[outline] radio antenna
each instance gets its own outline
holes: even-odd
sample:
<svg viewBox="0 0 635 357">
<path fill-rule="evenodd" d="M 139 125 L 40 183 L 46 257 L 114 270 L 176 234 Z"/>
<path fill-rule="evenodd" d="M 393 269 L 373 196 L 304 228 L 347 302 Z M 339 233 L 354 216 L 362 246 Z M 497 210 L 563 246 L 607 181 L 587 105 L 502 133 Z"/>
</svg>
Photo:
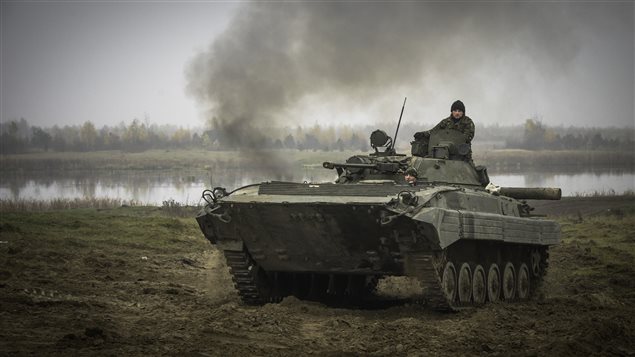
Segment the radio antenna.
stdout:
<svg viewBox="0 0 635 357">
<path fill-rule="evenodd" d="M 394 154 L 394 149 L 396 142 L 397 137 L 401 121 L 405 107 L 407 97 L 405 97 L 403 105 L 401 111 L 398 123 L 394 137 L 392 144 L 391 150 Z"/>
</svg>

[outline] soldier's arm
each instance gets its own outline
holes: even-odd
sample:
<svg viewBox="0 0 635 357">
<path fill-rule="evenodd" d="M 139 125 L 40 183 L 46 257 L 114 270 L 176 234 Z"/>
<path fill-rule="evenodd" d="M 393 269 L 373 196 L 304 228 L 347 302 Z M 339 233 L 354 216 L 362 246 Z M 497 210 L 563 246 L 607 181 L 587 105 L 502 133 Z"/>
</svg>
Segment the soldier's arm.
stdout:
<svg viewBox="0 0 635 357">
<path fill-rule="evenodd" d="M 430 130 L 430 132 L 437 130 L 444 129 L 445 127 L 445 125 L 446 119 L 442 119 L 437 125 Z"/>
<path fill-rule="evenodd" d="M 468 144 L 470 142 L 471 142 L 475 135 L 475 126 L 472 120 L 470 119 L 467 126 L 466 131 L 465 129 L 464 135 L 466 136 Z"/>
</svg>

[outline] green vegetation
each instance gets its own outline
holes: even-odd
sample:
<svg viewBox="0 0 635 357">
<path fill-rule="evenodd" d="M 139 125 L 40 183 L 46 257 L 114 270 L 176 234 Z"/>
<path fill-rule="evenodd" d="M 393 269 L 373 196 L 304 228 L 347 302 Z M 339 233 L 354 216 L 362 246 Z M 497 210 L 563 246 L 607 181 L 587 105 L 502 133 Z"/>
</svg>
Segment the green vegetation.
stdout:
<svg viewBox="0 0 635 357">
<path fill-rule="evenodd" d="M 294 169 L 300 169 L 305 165 L 320 166 L 323 161 L 342 161 L 351 156 L 359 154 L 359 151 L 304 151 L 289 149 L 250 151 L 162 150 L 152 150 L 134 153 L 115 151 L 73 152 L 69 153 L 53 152 L 43 152 L 0 156 L 0 165 L 5 173 L 27 171 L 76 170 L 169 170 L 192 169 L 209 170 L 256 169 L 272 169 L 284 167 Z M 532 168 L 552 169 L 560 171 L 585 169 L 618 168 L 629 170 L 635 170 L 635 152 L 587 151 L 540 151 L 518 150 L 488 150 L 474 153 L 474 159 L 477 164 L 487 166 L 493 172 L 525 171 Z"/>
<path fill-rule="evenodd" d="M 116 208 L 124 206 L 139 206 L 140 202 L 109 198 L 85 198 L 67 199 L 59 198 L 48 200 L 29 200 L 21 199 L 17 200 L 7 199 L 0 199 L 0 212 L 25 212 L 29 211 L 36 212 L 71 209 L 84 208 L 92 208 L 99 209 Z"/>
<path fill-rule="evenodd" d="M 347 151 L 340 152 L 304 151 L 282 149 L 256 152 L 252 151 L 217 151 L 195 150 L 152 150 L 135 153 L 128 153 L 120 151 L 107 151 L 62 153 L 56 152 L 36 153 L 9 155 L 0 156 L 0 165 L 4 171 L 15 171 L 22 170 L 29 171 L 72 170 L 163 170 L 196 169 L 227 170 L 244 168 L 248 167 L 254 169 L 284 166 L 300 168 L 304 165 L 316 164 L 321 165 L 322 161 L 338 159 L 343 160 L 359 152 Z"/>
<path fill-rule="evenodd" d="M 562 244 L 552 249 L 550 265 L 555 269 L 551 269 L 547 279 L 561 283 L 552 283 L 556 290 L 554 295 L 576 294 L 580 298 L 596 302 L 602 305 L 615 303 L 614 299 L 625 300 L 635 299 L 635 295 L 633 291 L 635 271 L 633 267 L 635 263 L 635 206 L 624 209 L 615 209 L 602 214 L 578 216 L 560 219 L 563 239 Z"/>
<path fill-rule="evenodd" d="M 560 220 L 563 234 L 563 241 L 568 244 L 579 244 L 589 246 L 591 251 L 599 253 L 594 255 L 605 258 L 601 260 L 605 263 L 609 263 L 615 261 L 613 254 L 617 252 L 626 252 L 631 255 L 631 259 L 635 259 L 635 206 L 623 209 L 611 210 L 606 213 L 581 217 L 580 216 L 564 218 Z M 607 251 L 603 249 L 610 247 Z"/>
<path fill-rule="evenodd" d="M 130 201 L 108 198 L 87 198 L 65 199 L 60 198 L 49 200 L 24 200 L 0 199 L 0 212 L 41 212 L 56 211 L 74 209 L 82 209 L 91 208 L 100 210 L 130 207 L 141 207 L 143 204 L 134 200 Z M 189 206 L 176 201 L 173 198 L 162 202 L 160 209 L 164 215 L 175 217 L 194 217 L 196 213 L 201 207 L 195 206 Z"/>
<path fill-rule="evenodd" d="M 280 149 L 307 151 L 341 151 L 348 150 L 365 152 L 370 150 L 368 138 L 371 132 L 379 128 L 391 133 L 394 129 L 396 122 L 353 126 L 347 125 L 280 127 L 242 127 L 240 136 L 227 132 L 222 121 L 212 120 L 203 128 L 186 128 L 169 125 L 151 124 L 147 118 L 143 120 L 135 119 L 130 123 L 97 128 L 90 120 L 81 125 L 43 128 L 31 125 L 24 119 L 0 123 L 0 154 L 9 154 L 39 151 L 76 152 L 119 150 L 126 152 L 138 152 L 150 150 L 183 149 L 221 151 L 243 148 L 263 150 Z M 632 127 L 614 128 L 549 127 L 536 118 L 526 120 L 525 125 L 501 126 L 496 125 L 484 126 L 476 119 L 476 136 L 473 143 L 475 147 L 516 148 L 531 150 L 557 150 L 614 151 L 631 152 L 635 144 L 635 131 Z M 397 139 L 397 146 L 406 146 L 416 132 L 432 128 L 436 122 L 405 121 L 400 130 L 400 135 Z"/>
<path fill-rule="evenodd" d="M 635 198 L 635 191 L 631 190 L 628 190 L 622 193 L 618 194 L 615 190 L 611 189 L 612 190 L 604 191 L 595 191 L 583 194 L 578 193 L 574 196 L 577 197 L 627 197 L 632 200 Z"/>
<path fill-rule="evenodd" d="M 239 148 L 316 150 L 328 151 L 333 150 L 341 151 L 348 149 L 366 151 L 370 148 L 367 138 L 372 129 L 364 127 L 352 128 L 351 126 L 329 127 L 324 128 L 318 125 L 306 128 L 298 127 L 294 129 L 284 128 L 242 128 L 243 135 L 236 137 L 227 133 L 219 122 L 209 123 L 206 129 L 192 129 L 167 125 L 151 124 L 146 118 L 145 122 L 135 118 L 130 124 L 122 123 L 116 126 L 105 126 L 98 130 L 92 122 L 88 121 L 81 125 L 45 128 L 30 125 L 25 119 L 0 124 L 0 153 L 7 154 L 37 151 L 79 152 L 109 150 L 121 150 L 127 152 L 137 152 L 155 149 L 184 149 L 231 150 Z M 251 138 L 242 143 L 245 137 Z"/>
<path fill-rule="evenodd" d="M 197 207 L 172 206 L 165 203 L 163 207 L 152 207 L 146 206 L 99 209 L 93 208 L 59 209 L 46 211 L 30 212 L 4 210 L 0 218 L 0 233 L 3 238 L 29 235 L 52 239 L 65 239 L 71 236 L 76 238 L 85 237 L 111 243 L 129 243 L 135 241 L 144 241 L 154 246 L 164 244 L 155 242 L 155 237 L 166 237 L 181 239 L 177 236 L 200 236 L 200 232 L 194 218 Z M 564 244 L 573 244 L 589 248 L 605 264 L 616 261 L 614 254 L 629 253 L 631 260 L 635 258 L 635 205 L 626 208 L 610 210 L 606 213 L 582 216 L 576 215 L 559 218 L 562 228 Z"/>
<path fill-rule="evenodd" d="M 506 148 L 521 148 L 531 150 L 539 149 L 554 150 L 610 150 L 625 151 L 632 150 L 634 144 L 632 136 L 626 140 L 614 137 L 612 138 L 599 130 L 582 132 L 575 130 L 562 130 L 562 128 L 552 128 L 545 125 L 538 119 L 527 119 L 523 129 L 523 135 L 522 140 L 506 140 Z"/>
<path fill-rule="evenodd" d="M 161 208 L 151 207 L 122 207 L 114 209 L 78 209 L 41 212 L 4 212 L 0 217 L 0 237 L 5 241 L 26 240 L 32 242 L 26 245 L 36 244 L 47 247 L 47 250 L 65 251 L 65 245 L 87 247 L 95 249 L 126 251 L 132 249 L 154 250 L 158 252 L 167 248 L 174 252 L 189 252 L 195 249 L 208 250 L 209 246 L 203 237 L 193 216 L 185 218 L 167 216 Z"/>
<path fill-rule="evenodd" d="M 173 207 L 124 207 L 104 209 L 82 208 L 32 212 L 10 212 L 5 210 L 0 217 L 0 235 L 3 240 L 20 239 L 24 237 L 37 237 L 38 241 L 62 245 L 69 240 L 79 244 L 112 244 L 121 245 L 140 244 L 159 249 L 170 243 L 185 250 L 191 250 L 188 246 L 193 240 L 205 242 L 194 219 L 196 208 L 183 206 L 176 215 Z M 632 262 L 635 258 L 635 206 L 614 210 L 601 214 L 558 218 L 562 227 L 564 245 L 577 247 L 594 257 L 594 266 L 616 264 L 620 262 Z"/>
</svg>

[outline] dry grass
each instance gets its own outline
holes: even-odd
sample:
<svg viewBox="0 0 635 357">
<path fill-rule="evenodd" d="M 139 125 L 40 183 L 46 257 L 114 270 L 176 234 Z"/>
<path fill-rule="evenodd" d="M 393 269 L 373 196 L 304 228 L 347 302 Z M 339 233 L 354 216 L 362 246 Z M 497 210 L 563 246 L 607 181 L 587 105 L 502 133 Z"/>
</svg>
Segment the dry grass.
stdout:
<svg viewBox="0 0 635 357">
<path fill-rule="evenodd" d="M 116 208 L 124 206 L 141 206 L 140 202 L 132 200 L 131 201 L 112 198 L 82 198 L 68 199 L 58 198 L 56 199 L 47 200 L 19 199 L 15 200 L 11 199 L 0 199 L 0 212 L 36 212 L 62 210 L 84 208 L 94 208 L 99 209 Z"/>
<path fill-rule="evenodd" d="M 75 153 L 60 153 L 54 152 L 11 155 L 0 155 L 0 167 L 9 172 L 19 170 L 33 171 L 50 170 L 119 170 L 123 169 L 140 170 L 191 169 L 219 169 L 250 168 L 254 169 L 282 167 L 300 168 L 304 165 L 319 165 L 324 161 L 342 161 L 349 157 L 361 153 L 354 151 L 303 151 L 283 149 L 284 150 L 250 151 L 163 150 L 153 150 L 137 153 L 129 153 L 117 151 L 110 151 Z M 569 169 L 612 168 L 635 169 L 635 152 L 591 151 L 540 151 L 518 150 L 489 150 L 474 152 L 474 161 L 478 164 L 487 166 L 498 171 L 503 170 L 515 171 L 538 168 Z"/>
<path fill-rule="evenodd" d="M 611 197 L 624 196 L 632 198 L 635 198 L 635 191 L 631 190 L 628 190 L 622 193 L 619 193 L 612 189 L 608 189 L 610 190 L 594 191 L 586 193 L 577 193 L 573 196 L 576 197 Z"/>
<path fill-rule="evenodd" d="M 0 199 L 0 212 L 8 213 L 13 212 L 17 213 L 22 212 L 38 212 L 61 211 L 75 209 L 111 209 L 123 207 L 139 207 L 154 208 L 164 216 L 177 217 L 194 217 L 201 206 L 183 204 L 172 199 L 162 202 L 162 205 L 158 207 L 133 200 L 125 200 L 113 198 L 82 198 L 68 199 L 58 198 L 49 200 L 20 199 L 16 200 L 12 199 Z"/>
<path fill-rule="evenodd" d="M 162 202 L 161 211 L 165 214 L 169 216 L 176 217 L 194 217 L 197 211 L 201 209 L 201 206 L 193 206 L 185 204 L 178 202 L 173 199 L 170 199 Z"/>
<path fill-rule="evenodd" d="M 328 160 L 342 160 L 359 153 L 350 151 L 336 152 L 286 150 L 248 151 L 161 150 L 152 150 L 138 153 L 131 153 L 116 151 L 84 152 L 59 153 L 55 152 L 8 155 L 0 155 L 0 166 L 7 171 L 25 170 L 30 171 L 73 170 L 164 170 L 187 169 L 229 169 L 242 168 L 301 167 L 305 164 L 321 163 Z"/>
</svg>

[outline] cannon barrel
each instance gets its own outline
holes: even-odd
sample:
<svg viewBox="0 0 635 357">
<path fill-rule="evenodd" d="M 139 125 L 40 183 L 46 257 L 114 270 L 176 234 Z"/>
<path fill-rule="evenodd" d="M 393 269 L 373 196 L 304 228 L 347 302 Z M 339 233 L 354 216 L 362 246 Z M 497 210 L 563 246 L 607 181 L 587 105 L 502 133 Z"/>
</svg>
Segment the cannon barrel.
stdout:
<svg viewBox="0 0 635 357">
<path fill-rule="evenodd" d="M 499 191 L 501 195 L 517 199 L 547 200 L 561 200 L 561 188 L 549 188 L 545 187 L 541 188 L 531 188 L 509 187 L 501 187 Z"/>
<path fill-rule="evenodd" d="M 381 171 L 393 172 L 397 172 L 400 168 L 398 163 L 387 162 L 383 162 L 371 164 L 357 163 L 342 163 L 324 162 L 323 167 L 328 169 L 339 168 L 365 169 L 373 169 Z"/>
<path fill-rule="evenodd" d="M 373 164 L 349 163 L 342 163 L 324 162 L 323 165 L 324 168 L 331 169 L 339 167 L 344 168 L 354 168 L 371 169 L 375 169 L 377 165 Z"/>
</svg>

